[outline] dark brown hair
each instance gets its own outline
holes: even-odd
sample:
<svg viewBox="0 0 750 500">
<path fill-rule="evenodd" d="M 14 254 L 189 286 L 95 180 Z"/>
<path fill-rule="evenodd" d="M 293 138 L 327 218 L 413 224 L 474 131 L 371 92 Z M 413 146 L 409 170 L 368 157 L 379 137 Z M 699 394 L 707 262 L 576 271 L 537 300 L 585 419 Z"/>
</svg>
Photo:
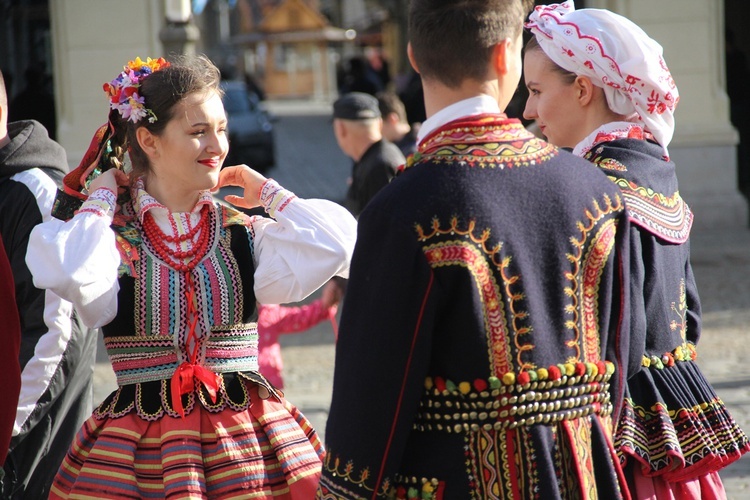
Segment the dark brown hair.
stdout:
<svg viewBox="0 0 750 500">
<path fill-rule="evenodd" d="M 578 75 L 563 68 L 557 64 L 550 58 L 548 57 L 539 44 L 535 36 L 532 36 L 526 44 L 524 48 L 524 54 L 533 51 L 539 51 L 548 59 L 551 69 L 560 75 L 565 83 L 569 85 L 575 82 Z"/>
<path fill-rule="evenodd" d="M 391 113 L 396 113 L 400 122 L 407 123 L 405 107 L 402 101 L 397 94 L 391 91 L 384 91 L 378 93 L 376 96 L 378 100 L 378 104 L 381 115 L 384 118 Z"/>
<path fill-rule="evenodd" d="M 506 38 L 516 39 L 523 28 L 523 20 L 534 5 L 532 0 L 411 0 L 409 14 L 409 36 L 414 58 L 422 77 L 426 79 L 433 79 L 451 88 L 457 88 L 466 79 L 481 81 L 485 80 L 489 60 L 495 45 Z"/>
<path fill-rule="evenodd" d="M 205 56 L 189 56 L 183 55 L 174 60 L 169 67 L 157 71 L 143 80 L 138 92 L 145 99 L 144 106 L 153 112 L 157 120 L 151 124 L 146 117 L 135 123 L 123 120 L 116 109 L 110 112 L 110 120 L 115 126 L 115 132 L 110 142 L 111 151 L 107 153 L 111 167 L 121 166 L 125 151 L 129 152 L 132 168 L 130 175 L 131 181 L 147 173 L 151 169 L 148 157 L 138 144 L 136 133 L 138 128 L 145 127 L 156 136 L 161 135 L 169 122 L 174 116 L 175 106 L 189 95 L 196 93 L 205 93 L 209 96 L 213 91 L 221 95 L 219 69 Z"/>
</svg>

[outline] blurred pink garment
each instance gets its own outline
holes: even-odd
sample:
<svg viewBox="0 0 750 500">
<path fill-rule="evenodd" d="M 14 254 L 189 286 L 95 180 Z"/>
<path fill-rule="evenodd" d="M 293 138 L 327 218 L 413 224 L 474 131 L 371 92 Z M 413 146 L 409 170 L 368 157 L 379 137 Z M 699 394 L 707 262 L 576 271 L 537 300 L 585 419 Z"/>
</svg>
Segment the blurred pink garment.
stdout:
<svg viewBox="0 0 750 500">
<path fill-rule="evenodd" d="M 259 360 L 260 371 L 274 386 L 283 389 L 284 385 L 282 375 L 283 365 L 278 337 L 283 334 L 302 332 L 329 318 L 333 323 L 337 310 L 337 305 L 326 308 L 320 298 L 310 304 L 298 307 L 277 305 L 258 305 Z"/>
<path fill-rule="evenodd" d="M 638 470 L 633 473 L 634 484 L 630 485 L 635 489 L 631 493 L 633 500 L 684 500 L 688 499 L 703 500 L 727 500 L 726 494 L 718 472 L 712 472 L 690 480 L 675 482 L 668 482 L 659 477 L 646 477 Z"/>
</svg>

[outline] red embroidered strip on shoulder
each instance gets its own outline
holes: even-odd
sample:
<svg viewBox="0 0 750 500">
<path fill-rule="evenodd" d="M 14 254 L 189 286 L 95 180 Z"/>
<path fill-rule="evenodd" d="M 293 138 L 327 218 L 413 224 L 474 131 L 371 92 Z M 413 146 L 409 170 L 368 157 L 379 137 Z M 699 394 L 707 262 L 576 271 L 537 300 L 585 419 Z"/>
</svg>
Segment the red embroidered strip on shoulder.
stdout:
<svg viewBox="0 0 750 500">
<path fill-rule="evenodd" d="M 412 161 L 407 161 L 406 169 L 424 160 L 440 163 L 461 164 L 481 168 L 516 168 L 539 164 L 558 154 L 558 148 L 536 137 L 523 127 L 519 121 L 500 115 L 481 115 L 473 117 L 460 119 L 447 124 L 428 135 L 420 144 L 419 151 L 414 156 Z"/>
</svg>

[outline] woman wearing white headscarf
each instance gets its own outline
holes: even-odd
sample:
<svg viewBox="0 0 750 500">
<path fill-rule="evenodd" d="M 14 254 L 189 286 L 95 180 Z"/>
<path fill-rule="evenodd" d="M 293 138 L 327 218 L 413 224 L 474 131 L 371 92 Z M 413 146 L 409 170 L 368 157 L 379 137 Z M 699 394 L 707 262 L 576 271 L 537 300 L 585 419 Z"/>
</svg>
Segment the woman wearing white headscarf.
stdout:
<svg viewBox="0 0 750 500">
<path fill-rule="evenodd" d="M 662 47 L 630 20 L 606 10 L 584 9 L 576 11 L 571 0 L 560 4 L 536 7 L 526 26 L 534 36 L 527 46 L 524 58 L 524 78 L 530 93 L 523 116 L 534 120 L 549 141 L 597 164 L 623 191 L 632 224 L 631 267 L 628 272 L 631 285 L 631 352 L 643 354 L 640 368 L 633 366 L 624 399 L 615 431 L 615 443 L 634 499 L 726 498 L 717 470 L 738 459 L 750 448 L 748 438 L 736 424 L 695 363 L 701 328 L 700 304 L 689 256 L 689 234 L 694 215 L 679 194 L 674 164 L 669 160 L 668 146 L 674 131 L 674 111 L 679 99 L 679 92 L 662 56 Z"/>
</svg>

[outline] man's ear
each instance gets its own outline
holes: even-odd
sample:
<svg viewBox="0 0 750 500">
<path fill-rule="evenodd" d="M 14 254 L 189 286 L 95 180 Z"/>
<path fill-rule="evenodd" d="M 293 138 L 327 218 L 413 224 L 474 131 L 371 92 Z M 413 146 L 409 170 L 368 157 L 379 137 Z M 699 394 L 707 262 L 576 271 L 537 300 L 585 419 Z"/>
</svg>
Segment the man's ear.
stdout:
<svg viewBox="0 0 750 500">
<path fill-rule="evenodd" d="M 348 131 L 347 128 L 342 120 L 338 119 L 334 119 L 333 125 L 337 136 L 342 139 L 346 137 Z"/>
<path fill-rule="evenodd" d="M 575 88 L 577 98 L 579 105 L 584 106 L 588 105 L 594 98 L 596 90 L 595 86 L 589 77 L 582 75 L 578 75 L 573 84 Z"/>
<path fill-rule="evenodd" d="M 386 115 L 386 116 L 382 117 L 384 123 L 388 123 L 394 125 L 399 123 L 400 121 L 399 115 L 395 112 L 391 112 Z"/>
<path fill-rule="evenodd" d="M 498 76 L 502 76 L 508 74 L 510 70 L 512 51 L 512 41 L 509 37 L 496 44 L 492 53 L 492 68 Z"/>
<path fill-rule="evenodd" d="M 152 133 L 145 127 L 139 127 L 136 131 L 136 138 L 141 149 L 150 157 L 157 157 L 159 152 L 158 143 L 158 137 Z"/>
<path fill-rule="evenodd" d="M 407 55 L 410 63 L 413 69 L 419 74 L 420 72 L 416 62 L 414 58 L 413 51 L 412 47 L 410 42 L 408 42 L 407 47 Z"/>
</svg>

